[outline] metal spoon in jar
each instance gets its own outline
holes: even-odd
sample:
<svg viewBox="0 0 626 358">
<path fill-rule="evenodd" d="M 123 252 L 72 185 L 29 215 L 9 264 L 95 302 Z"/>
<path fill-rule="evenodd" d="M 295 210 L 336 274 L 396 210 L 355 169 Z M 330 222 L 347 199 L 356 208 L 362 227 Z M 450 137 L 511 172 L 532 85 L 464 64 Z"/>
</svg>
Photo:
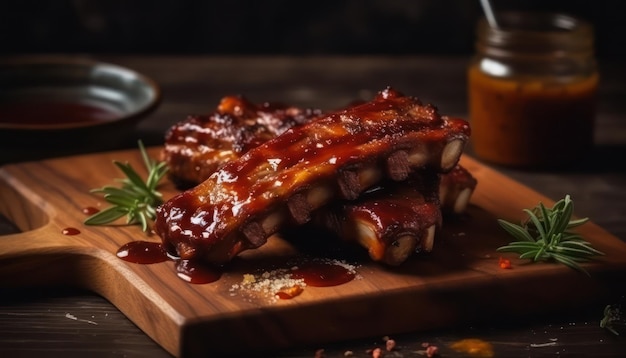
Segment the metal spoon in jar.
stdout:
<svg viewBox="0 0 626 358">
<path fill-rule="evenodd" d="M 486 19 L 489 25 L 493 28 L 498 28 L 498 26 L 496 18 L 493 9 L 489 0 L 480 0 Z"/>
</svg>

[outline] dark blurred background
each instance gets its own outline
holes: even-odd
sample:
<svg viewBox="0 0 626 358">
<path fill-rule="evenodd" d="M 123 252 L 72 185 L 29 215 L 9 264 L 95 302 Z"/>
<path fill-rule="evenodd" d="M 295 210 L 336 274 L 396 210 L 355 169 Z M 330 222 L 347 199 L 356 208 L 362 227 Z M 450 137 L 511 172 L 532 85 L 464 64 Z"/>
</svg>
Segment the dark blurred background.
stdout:
<svg viewBox="0 0 626 358">
<path fill-rule="evenodd" d="M 282 54 L 305 55 L 334 54 L 467 54 L 472 53 L 475 21 L 483 15 L 479 0 L 359 0 L 275 1 L 128 0 L 8 0 L 0 2 L 0 53 L 7 54 L 30 53 L 185 54 Z M 626 27 L 619 1 L 601 0 L 527 0 L 523 1 L 491 0 L 497 10 L 512 10 L 559 11 L 587 19 L 594 25 L 596 32 L 596 46 L 598 57 L 623 57 L 626 53 Z"/>
</svg>

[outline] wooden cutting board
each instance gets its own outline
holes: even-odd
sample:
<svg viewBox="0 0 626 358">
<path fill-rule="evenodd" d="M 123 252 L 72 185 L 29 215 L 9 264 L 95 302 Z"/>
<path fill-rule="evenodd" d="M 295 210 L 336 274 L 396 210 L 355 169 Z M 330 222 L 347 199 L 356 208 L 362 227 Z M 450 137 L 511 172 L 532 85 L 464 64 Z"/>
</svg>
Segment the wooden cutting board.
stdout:
<svg viewBox="0 0 626 358">
<path fill-rule="evenodd" d="M 604 303 L 614 291 L 613 283 L 626 272 L 626 244 L 593 223 L 584 224 L 579 230 L 596 248 L 608 254 L 599 261 L 585 265 L 590 277 L 560 265 L 546 263 L 530 264 L 512 254 L 497 253 L 494 249 L 511 241 L 496 222 L 497 217 L 518 222 L 525 217 L 521 209 L 533 207 L 540 202 L 551 206 L 553 201 L 466 156 L 461 162 L 479 181 L 466 215 L 458 218 L 446 218 L 431 254 L 417 254 L 399 268 L 389 268 L 370 262 L 359 247 L 335 245 L 320 237 L 319 243 L 303 245 L 294 243 L 294 238 L 273 237 L 261 249 L 249 251 L 228 266 L 218 281 L 207 284 L 190 284 L 177 277 L 172 260 L 150 265 L 129 263 L 118 258 L 115 253 L 125 243 L 140 240 L 159 242 L 158 236 L 144 234 L 138 226 L 84 226 L 85 207 L 105 208 L 108 204 L 89 190 L 113 183 L 122 173 L 112 164 L 113 160 L 128 161 L 137 169 L 143 168 L 139 150 L 127 150 L 8 165 L 0 169 L 0 211 L 24 232 L 0 238 L 0 284 L 7 286 L 42 285 L 74 285 L 92 290 L 110 301 L 166 350 L 177 356 L 191 357 L 319 344 L 332 341 L 439 328 L 489 319 L 507 319 L 513 316 L 565 311 L 590 303 Z M 263 272 L 290 267 L 302 257 L 338 260 L 355 268 L 358 276 L 348 283 L 331 287 L 306 287 L 300 296 L 286 300 L 273 300 L 271 296 L 238 287 L 246 273 L 260 279 Z M 501 269 L 498 264 L 501 255 L 512 260 L 513 269 Z M 165 183 L 166 198 L 177 192 L 171 183 Z M 78 235 L 63 235 L 65 228 L 79 229 Z M 315 235 L 308 235 L 307 242 L 315 242 Z M 160 148 L 150 148 L 155 157 Z"/>
</svg>

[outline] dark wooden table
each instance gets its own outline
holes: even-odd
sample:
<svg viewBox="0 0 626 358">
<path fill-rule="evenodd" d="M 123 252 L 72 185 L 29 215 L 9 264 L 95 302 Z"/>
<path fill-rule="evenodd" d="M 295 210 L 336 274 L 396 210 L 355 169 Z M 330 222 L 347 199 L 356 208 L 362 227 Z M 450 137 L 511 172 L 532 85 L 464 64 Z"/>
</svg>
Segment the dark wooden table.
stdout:
<svg viewBox="0 0 626 358">
<path fill-rule="evenodd" d="M 160 144 L 168 127 L 189 114 L 208 112 L 214 108 L 221 97 L 228 94 L 242 94 L 255 101 L 280 101 L 302 106 L 330 109 L 340 107 L 356 99 L 367 99 L 388 85 L 437 105 L 442 113 L 465 117 L 467 113 L 465 69 L 469 59 L 464 57 L 317 57 L 310 58 L 272 57 L 165 57 L 101 56 L 96 59 L 129 67 L 153 78 L 162 88 L 163 100 L 159 108 L 137 126 L 135 139 L 114 145 L 118 148 L 135 148 L 137 137 L 150 145 Z M 106 300 L 99 296 L 73 288 L 28 287 L 24 288 L 0 288 L 0 357 L 169 357 L 168 353 L 155 343 Z M 626 240 L 626 102 L 626 71 L 619 61 L 599 61 L 602 74 L 594 151 L 573 168 L 557 171 L 525 171 L 503 168 L 497 169 L 555 200 L 570 194 L 575 201 L 577 214 L 587 217 L 621 239 Z M 456 352 L 449 347 L 452 342 L 467 338 L 477 338 L 492 344 L 497 357 L 618 357 L 626 355 L 626 329 L 618 336 L 600 326 L 605 303 L 562 314 L 512 320 L 505 315 L 498 319 L 436 331 L 406 333 L 389 337 L 397 341 L 397 348 L 386 357 L 423 357 L 423 343 L 436 344 L 442 357 L 461 357 L 469 355 Z M 326 357 L 354 356 L 369 357 L 371 348 L 384 347 L 384 337 L 370 337 L 362 340 L 295 348 L 269 355 L 277 357 L 314 357 L 317 349 L 324 349 Z M 94 145 L 88 148 L 74 148 L 59 153 L 43 147 L 39 157 L 112 149 L 105 145 Z M 0 219 L 0 233 L 11 233 L 15 228 Z M 624 303 L 623 295 L 619 294 L 606 305 Z"/>
</svg>

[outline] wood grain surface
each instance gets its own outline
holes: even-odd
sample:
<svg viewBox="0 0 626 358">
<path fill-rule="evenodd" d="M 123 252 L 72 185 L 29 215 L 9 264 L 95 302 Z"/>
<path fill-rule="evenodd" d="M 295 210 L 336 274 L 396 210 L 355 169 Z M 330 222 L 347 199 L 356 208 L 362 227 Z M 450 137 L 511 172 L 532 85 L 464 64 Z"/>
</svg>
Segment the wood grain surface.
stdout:
<svg viewBox="0 0 626 358">
<path fill-rule="evenodd" d="M 528 264 L 511 256 L 513 270 L 499 269 L 496 248 L 510 241 L 496 223 L 497 217 L 519 222 L 523 217 L 522 209 L 541 203 L 553 204 L 548 198 L 467 157 L 461 160 L 479 182 L 466 216 L 445 219 L 431 254 L 417 254 L 399 268 L 389 268 L 370 262 L 359 248 L 333 244 L 309 235 L 305 239 L 320 242 L 301 244 L 298 237 L 273 237 L 260 249 L 246 252 L 230 264 L 217 282 L 200 285 L 189 284 L 177 277 L 172 262 L 144 265 L 127 263 L 114 255 L 122 245 L 135 240 L 159 241 L 158 237 L 147 235 L 134 225 L 84 226 L 82 209 L 90 206 L 105 207 L 106 203 L 89 190 L 109 184 L 122 175 L 113 164 L 113 160 L 128 161 L 138 169 L 142 167 L 140 153 L 135 149 L 5 165 L 0 171 L 0 212 L 19 227 L 22 233 L 5 236 L 0 242 L 0 284 L 4 286 L 75 286 L 96 292 L 107 299 L 165 349 L 176 356 L 206 356 L 210 353 L 235 353 L 306 345 L 371 336 L 445 327 L 462 321 L 471 322 L 508 311 L 518 315 L 552 312 L 604 301 L 614 290 L 610 283 L 626 271 L 626 244 L 593 223 L 584 224 L 579 231 L 607 256 L 586 266 L 592 277 L 588 277 L 566 267 L 552 264 Z M 306 287 L 301 295 L 291 300 L 275 300 L 253 292 L 233 291 L 233 286 L 241 282 L 244 274 L 258 274 L 277 268 L 288 268 L 299 260 L 310 257 L 340 260 L 356 267 L 358 279 L 336 287 Z M 69 227 L 80 229 L 79 235 L 63 235 L 62 230 Z M 177 192 L 171 183 L 164 183 L 167 198 Z M 232 336 L 237 336 L 239 344 L 232 346 Z M 150 152 L 154 155 L 161 148 L 153 147 Z M 570 298 L 565 304 L 561 298 L 566 295 Z"/>
</svg>

